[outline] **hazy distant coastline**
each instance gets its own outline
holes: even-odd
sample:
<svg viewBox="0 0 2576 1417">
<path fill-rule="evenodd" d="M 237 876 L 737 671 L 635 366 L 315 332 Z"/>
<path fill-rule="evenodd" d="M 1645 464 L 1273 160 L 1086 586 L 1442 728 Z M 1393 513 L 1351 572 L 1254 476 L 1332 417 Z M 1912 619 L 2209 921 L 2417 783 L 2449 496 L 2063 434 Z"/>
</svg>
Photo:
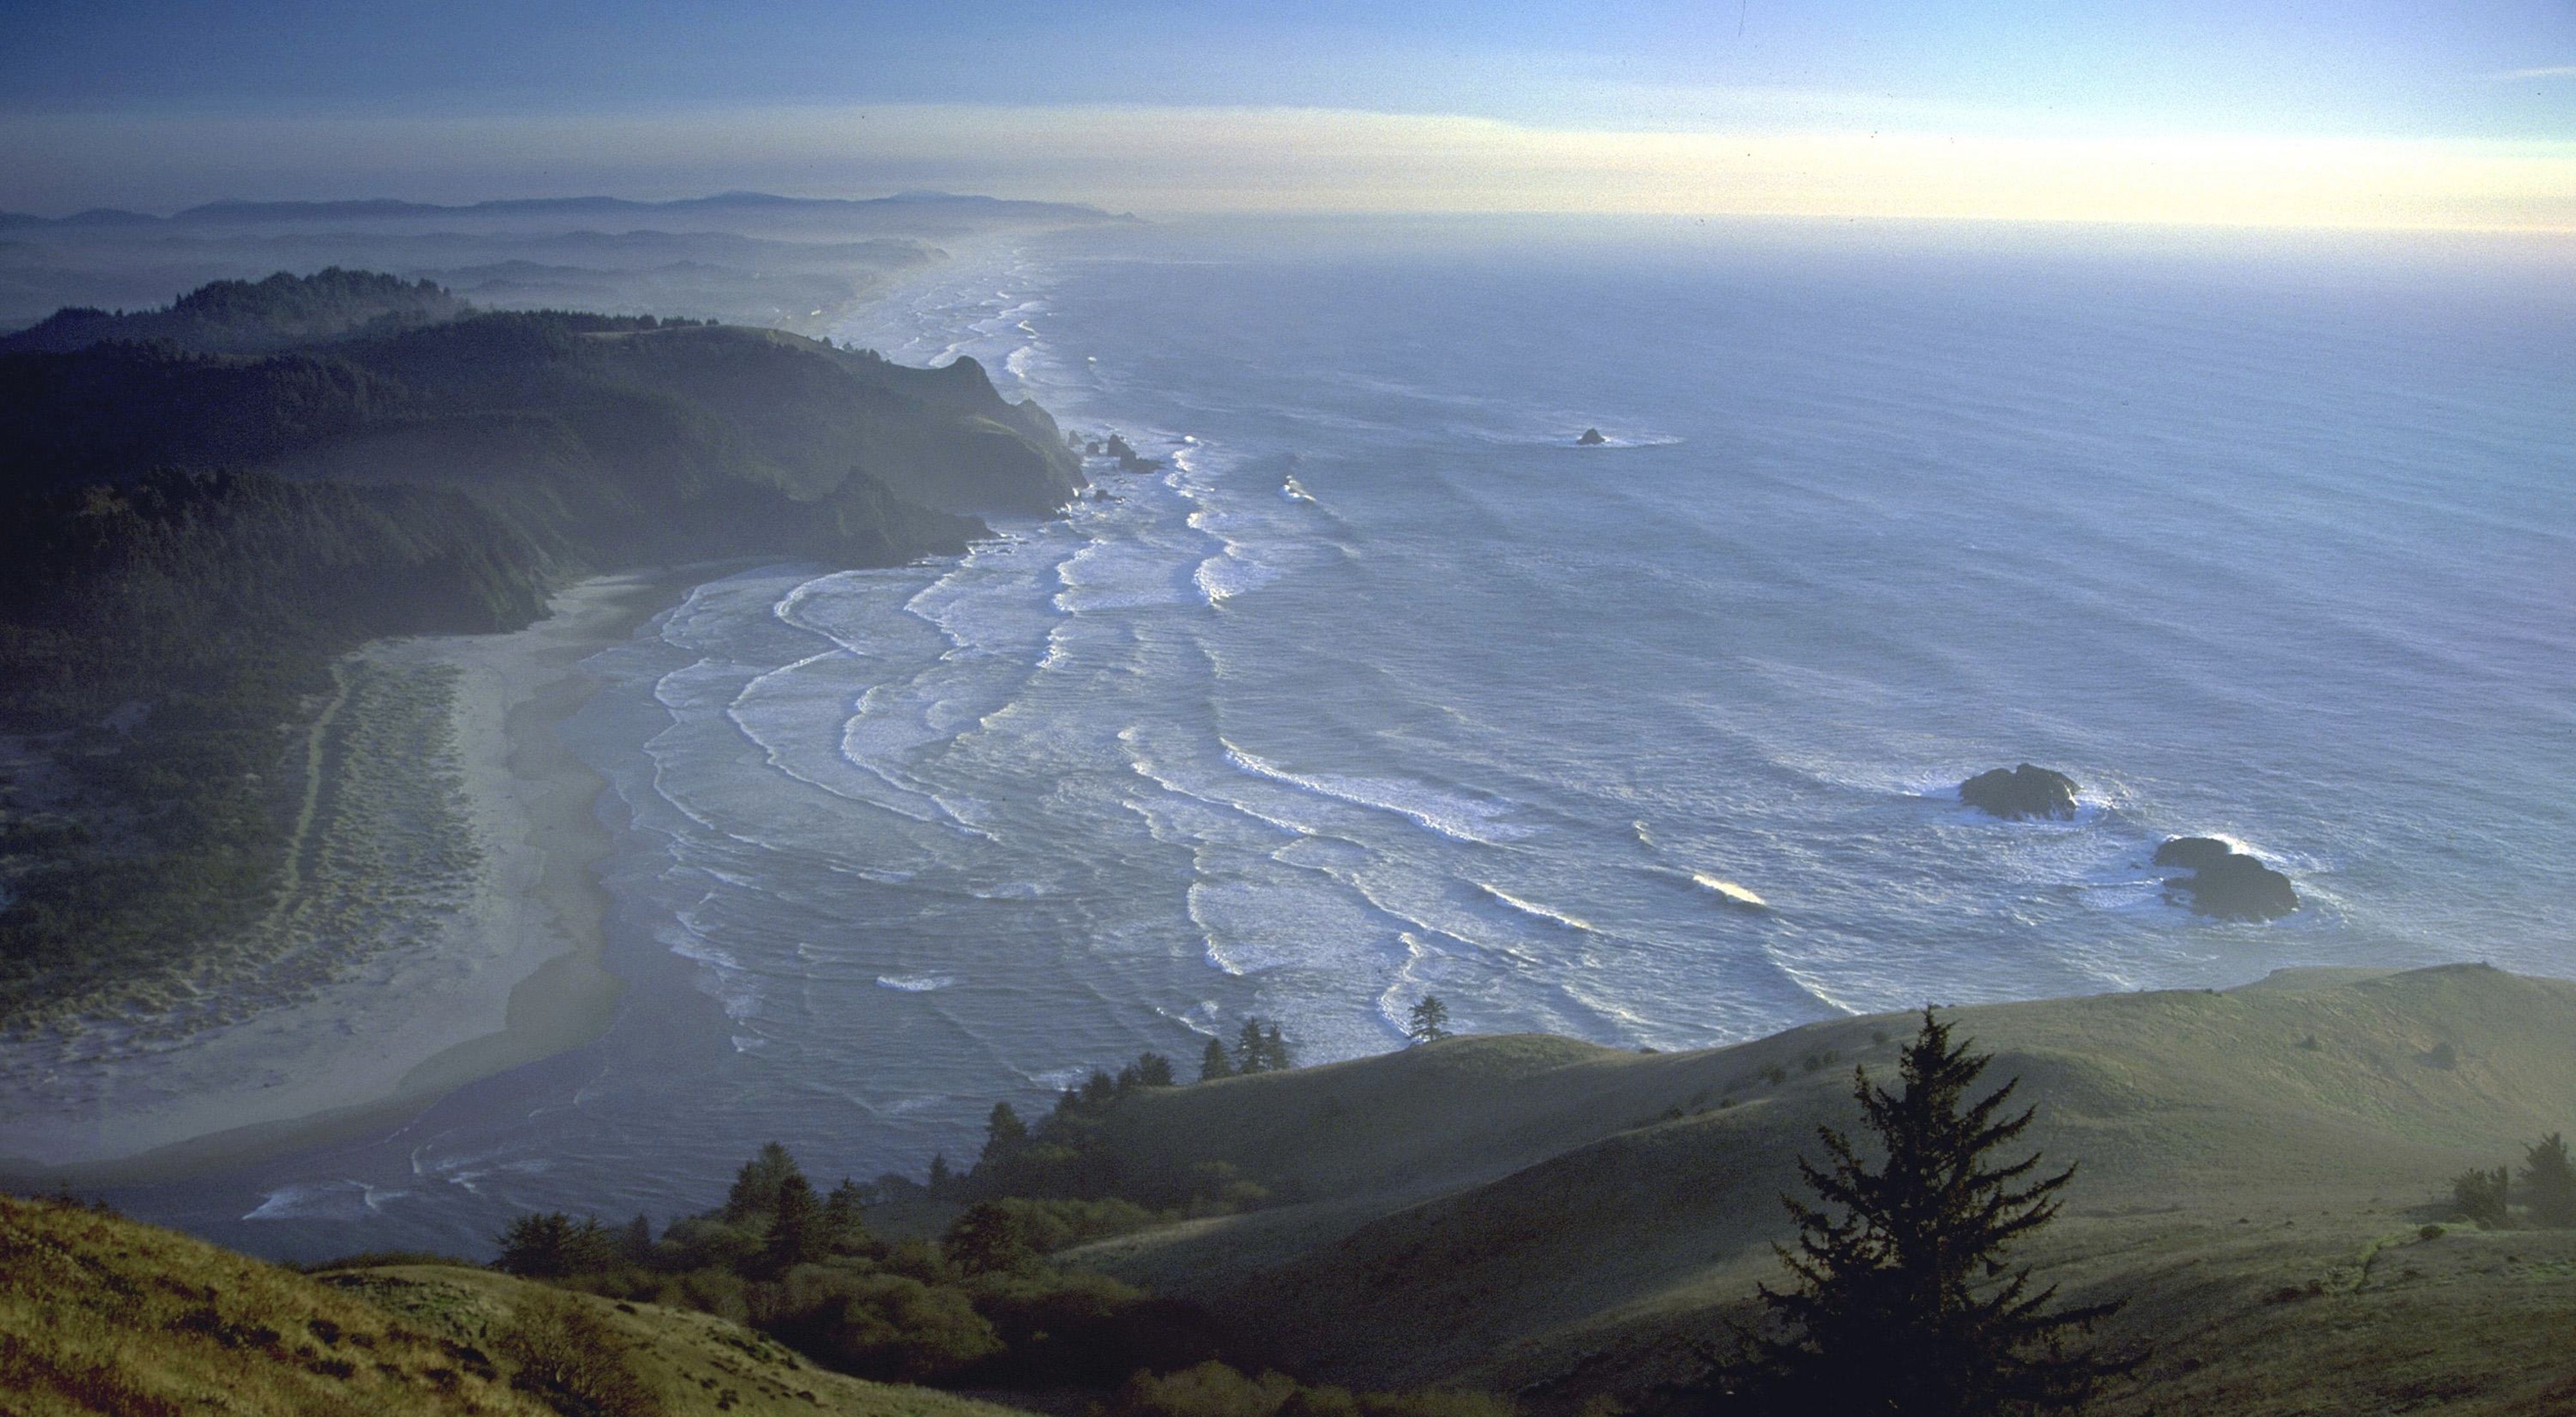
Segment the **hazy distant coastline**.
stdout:
<svg viewBox="0 0 2576 1417">
<path fill-rule="evenodd" d="M 1085 206 L 921 192 L 858 200 L 793 198 L 738 192 L 669 202 L 579 196 L 446 205 L 395 200 L 215 202 L 164 215 L 104 207 L 55 217 L 0 211 L 0 332 L 31 325 L 67 305 L 122 309 L 153 306 L 212 280 L 257 279 L 279 270 L 303 274 L 336 265 L 387 271 L 409 280 L 431 280 L 485 309 L 575 309 L 600 313 L 717 319 L 819 337 L 888 286 L 994 234 L 1133 220 Z"/>
</svg>

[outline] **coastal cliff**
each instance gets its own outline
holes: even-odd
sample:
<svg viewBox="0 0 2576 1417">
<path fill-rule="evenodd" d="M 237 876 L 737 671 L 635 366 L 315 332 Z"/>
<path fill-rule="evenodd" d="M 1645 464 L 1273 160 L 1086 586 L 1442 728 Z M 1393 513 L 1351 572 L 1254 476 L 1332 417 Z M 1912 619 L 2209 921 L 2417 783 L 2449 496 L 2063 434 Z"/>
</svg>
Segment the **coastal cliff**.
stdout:
<svg viewBox="0 0 2576 1417">
<path fill-rule="evenodd" d="M 388 635 L 513 631 L 544 615 L 549 593 L 581 577 L 649 566 L 755 557 L 868 567 L 963 550 L 987 514 L 1046 515 L 1080 492 L 1080 464 L 1043 408 L 1004 400 L 971 359 L 922 370 L 774 330 L 557 312 L 476 314 L 443 292 L 356 272 L 215 286 L 142 316 L 68 312 L 0 355 L 0 732 L 10 770 L 0 789 L 0 1023 L 110 1003 L 208 964 L 212 942 L 240 935 L 273 894 L 301 782 L 288 749 L 331 696 L 330 665 L 360 644 Z"/>
</svg>

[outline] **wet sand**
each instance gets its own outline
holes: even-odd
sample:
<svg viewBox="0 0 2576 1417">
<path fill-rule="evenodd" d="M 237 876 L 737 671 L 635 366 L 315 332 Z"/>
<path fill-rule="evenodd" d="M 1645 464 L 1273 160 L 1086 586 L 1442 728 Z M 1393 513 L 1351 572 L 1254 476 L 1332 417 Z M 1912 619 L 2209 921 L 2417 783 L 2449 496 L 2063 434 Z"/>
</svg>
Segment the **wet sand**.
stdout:
<svg viewBox="0 0 2576 1417">
<path fill-rule="evenodd" d="M 0 1177 L 19 1184 L 112 1184 L 144 1181 L 393 1124 L 463 1083 L 582 1044 L 603 1031 L 615 1013 L 619 983 L 601 964 L 607 898 L 597 876 L 611 842 L 595 811 L 605 781 L 574 755 L 555 731 L 598 687 L 581 662 L 676 602 L 703 576 L 670 571 L 593 579 L 561 592 L 548 619 L 519 633 L 380 641 L 353 657 L 388 673 L 425 672 L 453 677 L 451 769 L 477 859 L 452 881 L 434 922 L 411 920 L 400 944 L 357 955 L 338 977 L 291 1000 L 241 999 L 247 1018 L 170 1039 L 126 1032 L 110 1021 L 0 1044 Z"/>
</svg>

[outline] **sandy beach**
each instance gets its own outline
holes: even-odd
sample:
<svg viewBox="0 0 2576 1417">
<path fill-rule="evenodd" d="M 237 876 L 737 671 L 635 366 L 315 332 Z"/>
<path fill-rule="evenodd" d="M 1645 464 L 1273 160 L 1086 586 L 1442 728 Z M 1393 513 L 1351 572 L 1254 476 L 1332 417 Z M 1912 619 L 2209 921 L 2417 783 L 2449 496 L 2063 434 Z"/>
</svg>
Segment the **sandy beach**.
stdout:
<svg viewBox="0 0 2576 1417">
<path fill-rule="evenodd" d="M 104 1020 L 0 1043 L 0 1175 L 24 1183 L 138 1181 L 386 1124 L 464 1083 L 595 1038 L 613 1016 L 619 984 L 600 964 L 606 898 L 596 874 L 610 841 L 595 812 L 603 781 L 562 743 L 555 728 L 597 688 L 582 662 L 677 600 L 695 578 L 662 572 L 591 579 L 559 594 L 548 619 L 515 634 L 415 638 L 369 645 L 338 667 L 343 693 L 318 715 L 310 746 L 312 786 L 273 928 L 290 944 L 284 963 L 261 978 L 213 984 L 201 1013 L 219 1021 L 183 1031 Z"/>
</svg>

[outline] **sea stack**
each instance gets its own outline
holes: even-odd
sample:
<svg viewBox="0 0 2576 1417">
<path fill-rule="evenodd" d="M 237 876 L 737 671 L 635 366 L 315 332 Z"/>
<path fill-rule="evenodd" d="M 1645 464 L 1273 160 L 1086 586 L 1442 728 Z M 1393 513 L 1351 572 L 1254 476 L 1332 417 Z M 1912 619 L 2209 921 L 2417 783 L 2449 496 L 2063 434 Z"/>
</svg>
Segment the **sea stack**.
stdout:
<svg viewBox="0 0 2576 1417">
<path fill-rule="evenodd" d="M 2077 783 L 2062 773 L 2025 763 L 2011 769 L 1993 769 L 1970 778 L 1959 787 L 1960 800 L 1993 816 L 2009 820 L 2036 819 L 2066 820 L 2075 817 Z"/>
<path fill-rule="evenodd" d="M 1162 465 L 1160 460 L 1143 457 L 1120 435 L 1113 434 L 1105 441 L 1104 452 L 1115 459 L 1121 470 L 1132 473 L 1148 471 L 1159 469 Z"/>
<path fill-rule="evenodd" d="M 2163 842 L 2153 857 L 2155 865 L 2186 868 L 2194 874 L 2167 879 L 2167 900 L 2188 906 L 2194 913 L 2227 920 L 2263 922 L 2291 914 L 2301 906 L 2290 878 L 2222 841 L 2204 837 L 2176 837 Z"/>
<path fill-rule="evenodd" d="M 1578 446 L 1598 446 L 1606 444 L 1606 439 L 1597 428 L 1588 427 L 1576 440 Z"/>
</svg>

